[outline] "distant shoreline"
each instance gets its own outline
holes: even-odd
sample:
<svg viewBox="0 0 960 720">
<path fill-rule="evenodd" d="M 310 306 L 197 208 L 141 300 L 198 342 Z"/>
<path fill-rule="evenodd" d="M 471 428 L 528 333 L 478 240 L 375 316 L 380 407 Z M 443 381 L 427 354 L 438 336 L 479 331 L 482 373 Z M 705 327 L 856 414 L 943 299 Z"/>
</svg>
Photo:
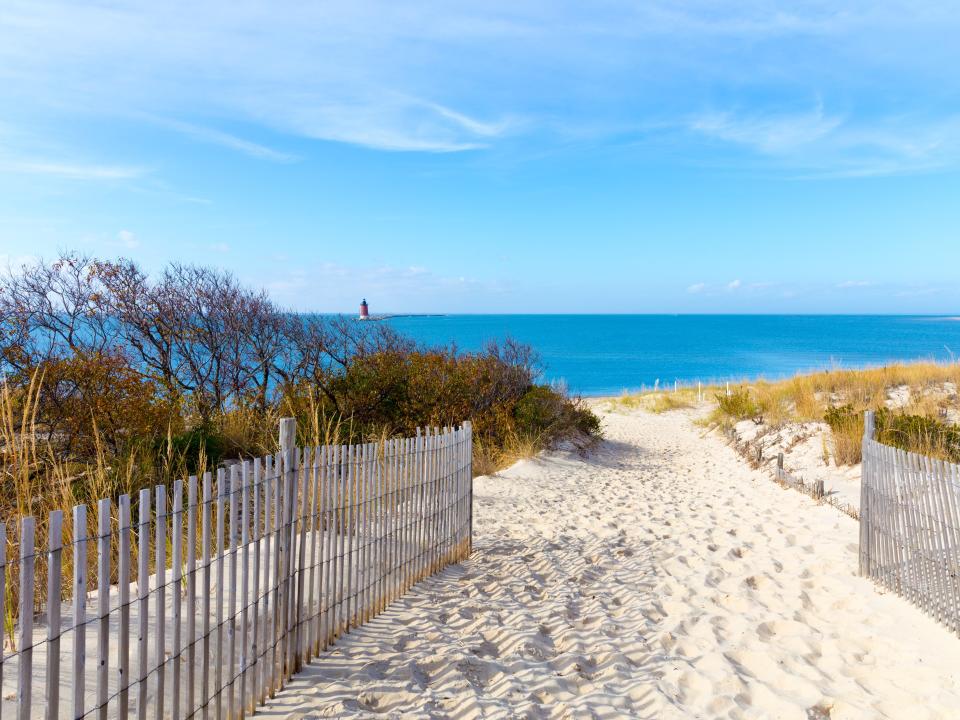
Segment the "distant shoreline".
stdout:
<svg viewBox="0 0 960 720">
<path fill-rule="evenodd" d="M 371 315 L 366 318 L 357 317 L 356 320 L 366 322 L 387 320 L 397 318 L 428 318 L 447 317 L 447 314 L 441 314 L 437 313 L 433 314 L 417 313 L 403 313 L 399 314 L 389 314 Z"/>
</svg>

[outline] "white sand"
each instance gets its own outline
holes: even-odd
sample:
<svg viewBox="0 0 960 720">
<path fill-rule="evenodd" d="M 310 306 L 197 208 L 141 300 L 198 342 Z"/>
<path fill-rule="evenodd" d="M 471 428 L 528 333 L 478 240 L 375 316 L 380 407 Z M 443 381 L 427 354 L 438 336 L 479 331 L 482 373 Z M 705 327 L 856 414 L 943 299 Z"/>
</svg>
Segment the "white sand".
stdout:
<svg viewBox="0 0 960 720">
<path fill-rule="evenodd" d="M 476 481 L 475 554 L 469 561 L 423 583 L 369 625 L 340 640 L 337 647 L 306 670 L 263 712 L 307 717 L 566 718 L 944 718 L 960 716 L 960 640 L 902 600 L 856 576 L 857 523 L 836 510 L 774 485 L 765 472 L 750 470 L 718 437 L 703 438 L 684 413 L 605 415 L 608 440 L 587 460 L 558 452 Z"/>
<path fill-rule="evenodd" d="M 773 475 L 779 452 L 784 455 L 784 466 L 787 472 L 809 483 L 818 480 L 824 481 L 825 496 L 841 507 L 847 507 L 859 512 L 861 465 L 857 464 L 850 466 L 837 466 L 833 458 L 824 456 L 824 441 L 829 446 L 831 434 L 828 424 L 821 422 L 789 423 L 777 428 L 747 420 L 735 424 L 734 431 L 739 442 L 748 442 L 752 448 L 759 446 L 763 449 L 762 465 Z"/>
</svg>

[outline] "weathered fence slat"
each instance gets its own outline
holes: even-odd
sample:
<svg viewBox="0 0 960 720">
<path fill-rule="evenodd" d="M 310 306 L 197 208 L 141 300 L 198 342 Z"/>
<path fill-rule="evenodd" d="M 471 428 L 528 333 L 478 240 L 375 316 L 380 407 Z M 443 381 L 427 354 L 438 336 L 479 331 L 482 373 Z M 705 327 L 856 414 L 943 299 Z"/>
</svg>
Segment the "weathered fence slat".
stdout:
<svg viewBox="0 0 960 720">
<path fill-rule="evenodd" d="M 151 495 L 147 488 L 140 491 L 138 510 L 138 575 L 137 579 L 138 589 L 138 663 L 139 667 L 137 712 L 139 720 L 146 720 L 148 705 L 148 659 L 149 605 L 149 552 Z"/>
<path fill-rule="evenodd" d="M 111 564 L 110 557 L 111 551 L 110 544 L 111 514 L 112 504 L 110 499 L 100 499 L 98 503 L 97 555 L 98 559 L 97 571 L 98 589 L 97 603 L 98 615 L 97 650 L 97 708 L 99 720 L 106 720 L 107 714 L 109 671 L 109 630 L 110 614 Z"/>
<path fill-rule="evenodd" d="M 223 611 L 225 600 L 225 516 L 226 495 L 228 490 L 224 468 L 218 468 L 217 475 L 215 508 L 216 524 L 216 588 L 214 678 L 214 718 L 223 718 L 222 705 L 222 696 L 224 688 L 223 677 L 224 643 L 224 626 Z"/>
<path fill-rule="evenodd" d="M 89 526 L 86 505 L 73 507 L 71 532 L 64 531 L 63 512 L 55 511 L 45 521 L 27 517 L 17 520 L 16 571 L 8 580 L 6 523 L 0 521 L 0 617 L 8 617 L 17 680 L 16 709 L 18 720 L 39 716 L 58 720 L 69 704 L 73 720 L 129 720 L 132 709 L 138 720 L 245 718 L 341 635 L 370 621 L 421 578 L 464 556 L 469 544 L 469 428 L 428 428 L 411 438 L 298 448 L 294 420 L 283 419 L 279 453 L 182 480 L 140 490 L 134 519 L 128 494 L 96 501 L 96 532 Z M 956 577 L 934 563 L 958 546 L 952 539 L 932 538 L 919 548 L 920 576 L 908 588 L 937 588 L 930 607 L 948 619 L 954 611 Z M 940 484 L 916 488 L 923 505 L 910 519 L 923 532 L 930 532 L 931 515 L 956 511 L 956 497 L 948 492 L 945 466 L 931 466 Z M 71 647 L 63 643 L 62 616 L 72 605 Z M 64 552 L 72 547 L 72 582 L 63 588 Z M 45 677 L 35 693 L 31 683 L 35 664 L 45 662 Z M 87 626 L 97 666 L 86 668 Z M 73 695 L 61 698 L 61 680 L 69 681 Z M 0 680 L 11 655 L 0 652 Z"/>
<path fill-rule="evenodd" d="M 164 720 L 165 682 L 165 657 L 166 603 L 165 598 L 166 570 L 166 490 L 164 486 L 157 486 L 156 491 L 155 534 L 155 558 L 156 588 L 155 592 L 156 614 L 155 649 L 156 690 L 155 711 L 156 720 Z"/>
<path fill-rule="evenodd" d="M 20 657 L 17 699 L 19 720 L 30 720 L 32 692 L 33 622 L 34 613 L 35 521 L 34 517 L 25 517 L 21 519 L 20 550 L 20 575 L 19 632 L 18 644 Z"/>
<path fill-rule="evenodd" d="M 75 506 L 73 510 L 73 542 L 74 546 L 73 563 L 74 578 L 73 589 L 73 680 L 72 684 L 73 694 L 73 717 L 76 719 L 84 717 L 85 665 L 85 642 L 87 563 L 86 541 L 88 528 L 86 506 Z"/>
<path fill-rule="evenodd" d="M 182 552 L 183 530 L 183 482 L 178 480 L 174 484 L 172 502 L 171 530 L 172 615 L 172 637 L 171 710 L 172 720 L 180 720 L 181 694 L 182 633 L 181 622 L 182 600 L 182 577 L 183 563 Z"/>
<path fill-rule="evenodd" d="M 249 484 L 250 478 L 249 463 L 245 461 L 241 466 L 240 521 L 240 539 L 241 565 L 240 574 L 241 578 L 240 591 L 240 626 L 239 671 L 238 716 L 243 719 L 247 713 L 248 705 L 247 682 L 249 657 L 247 653 L 248 631 L 249 556 L 248 551 L 250 542 L 249 529 Z"/>
<path fill-rule="evenodd" d="M 238 512 L 240 487 L 239 466 L 233 465 L 230 470 L 228 516 L 228 527 L 229 531 L 228 542 L 228 597 L 226 626 L 228 659 L 226 684 L 227 700 L 227 718 L 235 718 L 236 639 L 236 619 L 238 566 Z"/>
<path fill-rule="evenodd" d="M 201 668 L 201 707 L 204 720 L 209 717 L 209 706 L 212 699 L 209 686 L 210 672 L 210 652 L 211 582 L 212 484 L 211 473 L 207 472 L 203 477 L 203 495 L 201 525 L 202 541 L 201 539 L 202 566 L 203 570 L 201 596 L 202 619 L 201 623 L 202 643 L 200 660 Z"/>
<path fill-rule="evenodd" d="M 247 709 L 251 714 L 254 708 L 262 701 L 260 677 L 260 649 L 262 645 L 260 639 L 260 579 L 262 536 L 261 511 L 261 499 L 263 479 L 261 473 L 261 465 L 259 460 L 252 460 L 252 495 L 253 499 L 252 520 L 253 541 L 252 604 L 252 625 L 250 655 L 251 669 L 251 678 L 250 701 Z"/>
<path fill-rule="evenodd" d="M 194 474 L 188 478 L 187 503 L 187 551 L 186 574 L 187 622 L 186 632 L 187 636 L 187 684 L 185 701 L 186 715 L 190 716 L 196 707 L 195 700 L 196 650 L 196 569 L 197 539 L 196 535 L 197 515 L 197 478 Z"/>
<path fill-rule="evenodd" d="M 63 515 L 62 511 L 54 511 L 49 515 L 48 530 L 48 543 L 47 628 L 48 635 L 47 664 L 46 716 L 48 720 L 56 720 L 59 716 L 60 651 L 62 586 L 62 539 Z M 0 537 L 0 544 L 5 539 Z M 0 588 L 0 594 L 4 589 Z"/>
<path fill-rule="evenodd" d="M 118 676 L 118 719 L 127 720 L 129 711 L 129 694 L 130 672 L 129 650 L 130 628 L 130 594 L 131 534 L 131 516 L 129 495 L 120 495 L 118 503 L 119 507 L 118 530 L 119 534 L 118 555 L 118 603 L 119 611 L 117 668 Z"/>
</svg>

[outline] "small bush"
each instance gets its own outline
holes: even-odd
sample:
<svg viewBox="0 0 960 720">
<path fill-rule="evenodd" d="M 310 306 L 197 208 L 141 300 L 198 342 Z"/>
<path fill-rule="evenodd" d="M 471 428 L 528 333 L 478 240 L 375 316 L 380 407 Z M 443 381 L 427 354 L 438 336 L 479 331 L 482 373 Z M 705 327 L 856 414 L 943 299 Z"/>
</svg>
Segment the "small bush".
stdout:
<svg viewBox="0 0 960 720">
<path fill-rule="evenodd" d="M 201 425 L 171 438 L 169 444 L 170 453 L 181 460 L 186 471 L 191 474 L 196 474 L 212 467 L 217 467 L 226 457 L 226 445 L 222 436 L 209 425 Z"/>
<path fill-rule="evenodd" d="M 730 418 L 741 420 L 751 418 L 756 418 L 760 413 L 760 409 L 754 400 L 750 392 L 745 388 L 741 388 L 733 391 L 728 395 L 724 393 L 720 393 L 716 395 L 717 402 L 720 412 Z"/>
<path fill-rule="evenodd" d="M 960 462 L 960 429 L 933 418 L 924 416 L 893 412 L 887 409 L 881 409 L 876 416 L 876 437 L 879 442 L 913 452 L 953 462 Z"/>
<path fill-rule="evenodd" d="M 550 441 L 577 434 L 588 436 L 598 436 L 600 432 L 599 420 L 594 413 L 577 401 L 573 401 L 550 387 L 544 386 L 533 386 L 523 395 L 514 407 L 513 415 L 518 431 L 524 434 L 544 437 Z"/>
</svg>

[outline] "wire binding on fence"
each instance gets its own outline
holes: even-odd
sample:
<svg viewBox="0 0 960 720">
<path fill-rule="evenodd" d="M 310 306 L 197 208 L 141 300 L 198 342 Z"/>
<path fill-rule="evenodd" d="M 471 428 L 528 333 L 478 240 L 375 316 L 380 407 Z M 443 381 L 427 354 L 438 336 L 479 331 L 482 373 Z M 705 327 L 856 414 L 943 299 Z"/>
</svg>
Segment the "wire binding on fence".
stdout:
<svg viewBox="0 0 960 720">
<path fill-rule="evenodd" d="M 367 444 L 296 448 L 293 420 L 281 420 L 281 453 L 218 469 L 215 482 L 211 474 L 140 492 L 135 509 L 128 495 L 97 501 L 93 535 L 84 505 L 73 508 L 68 542 L 64 542 L 64 513 L 54 511 L 46 521 L 46 547 L 36 548 L 37 526 L 32 516 L 0 525 L 0 615 L 6 623 L 0 659 L 0 717 L 7 713 L 13 695 L 17 718 L 138 718 L 243 718 L 280 689 L 292 675 L 344 633 L 370 620 L 419 580 L 469 556 L 472 549 L 472 432 L 468 422 L 461 427 L 418 431 L 416 437 Z M 14 557 L 8 557 L 8 527 L 17 527 Z M 64 558 L 73 557 L 65 580 Z"/>
</svg>

